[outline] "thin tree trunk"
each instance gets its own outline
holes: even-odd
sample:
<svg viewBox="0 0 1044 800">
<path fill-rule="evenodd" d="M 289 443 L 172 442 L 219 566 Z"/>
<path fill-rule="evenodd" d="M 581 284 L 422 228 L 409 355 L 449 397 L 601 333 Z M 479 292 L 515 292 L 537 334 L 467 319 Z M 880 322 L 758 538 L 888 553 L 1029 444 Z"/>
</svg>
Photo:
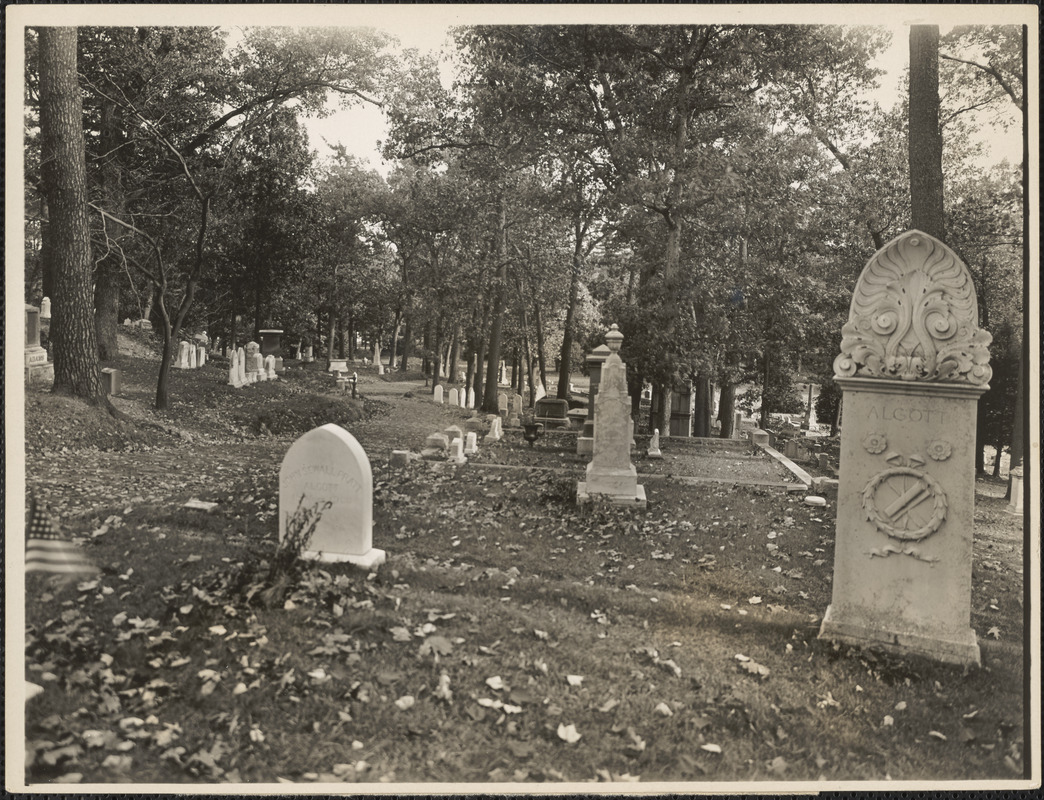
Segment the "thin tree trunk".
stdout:
<svg viewBox="0 0 1044 800">
<path fill-rule="evenodd" d="M 498 260 L 497 278 L 493 290 L 493 298 L 492 322 L 489 338 L 489 348 L 484 397 L 481 408 L 488 413 L 497 413 L 497 373 L 500 357 L 504 307 L 504 293 L 507 280 L 507 276 L 506 205 L 505 197 L 500 196 L 496 238 L 496 256 Z"/>
<path fill-rule="evenodd" d="M 114 361 L 118 356 L 117 328 L 118 324 L 121 268 L 114 254 L 103 258 L 98 262 L 95 274 L 94 305 L 94 321 L 97 339 L 99 359 L 104 362 Z"/>
<path fill-rule="evenodd" d="M 536 354 L 539 368 L 540 380 L 546 393 L 547 387 L 547 377 L 543 330 L 541 308 L 534 294 L 534 317 L 536 340 Z"/>
<path fill-rule="evenodd" d="M 560 360 L 558 386 L 556 394 L 557 399 L 568 399 L 570 378 L 572 367 L 571 359 L 574 323 L 579 290 L 580 276 L 582 264 L 578 241 L 577 247 L 574 251 L 572 273 L 570 279 L 569 297 L 564 327 Z"/>
<path fill-rule="evenodd" d="M 87 209 L 86 166 L 81 93 L 77 77 L 77 30 L 71 27 L 41 27 L 39 31 L 41 161 L 50 220 L 47 230 L 55 269 L 55 281 L 50 336 L 53 343 L 54 391 L 74 395 L 95 403 L 100 399 L 97 340 L 93 311 L 93 294 Z"/>
<path fill-rule="evenodd" d="M 395 370 L 397 362 L 397 346 L 402 319 L 402 314 L 401 310 L 396 310 L 390 347 L 389 366 L 389 370 Z"/>
<path fill-rule="evenodd" d="M 400 364 L 400 369 L 404 374 L 408 369 L 408 362 L 410 355 L 412 340 L 412 328 L 410 318 L 407 312 L 404 323 L 402 341 L 402 352 Z"/>
<path fill-rule="evenodd" d="M 457 366 L 460 354 L 460 341 L 461 335 L 459 325 L 454 327 L 449 351 L 448 376 L 448 382 L 456 384 L 459 376 Z"/>
<path fill-rule="evenodd" d="M 910 31 L 909 130 L 909 159 L 912 226 L 945 242 L 945 231 L 943 207 L 942 140 L 939 122 L 939 85 L 938 78 L 939 28 L 935 25 L 912 25 Z"/>
</svg>

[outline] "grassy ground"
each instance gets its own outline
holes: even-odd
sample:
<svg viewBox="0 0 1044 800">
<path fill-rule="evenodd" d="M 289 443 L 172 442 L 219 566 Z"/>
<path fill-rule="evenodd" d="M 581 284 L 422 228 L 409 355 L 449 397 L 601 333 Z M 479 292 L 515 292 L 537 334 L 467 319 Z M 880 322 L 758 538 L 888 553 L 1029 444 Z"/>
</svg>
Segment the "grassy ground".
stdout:
<svg viewBox="0 0 1044 800">
<path fill-rule="evenodd" d="M 289 371 L 283 381 L 235 390 L 224 386 L 224 363 L 172 375 L 173 410 L 160 416 L 148 411 L 156 364 L 130 356 L 120 360 L 127 392 L 119 404 L 129 420 L 117 423 L 42 392 L 27 396 L 28 482 L 48 500 L 103 571 L 99 578 L 64 586 L 30 575 L 27 604 L 27 678 L 47 687 L 25 712 L 29 782 L 447 782 L 1002 779 L 1022 776 L 1022 521 L 1005 513 L 998 485 L 983 483 L 977 501 L 972 624 L 980 635 L 984 667 L 972 671 L 854 651 L 815 638 L 831 589 L 833 510 L 807 507 L 796 494 L 739 483 L 755 473 L 783 480 L 773 464 L 748 453 L 704 456 L 664 439 L 664 462 L 637 461 L 639 472 L 658 470 L 646 482 L 651 504 L 642 512 L 575 506 L 575 482 L 584 471 L 565 436 L 550 434 L 531 448 L 514 432 L 463 467 L 420 461 L 396 470 L 386 464 L 391 449 L 420 449 L 427 434 L 467 419 L 466 411 L 434 406 L 419 381 L 386 380 L 360 368 L 360 403 L 335 395 L 318 365 Z M 374 471 L 374 541 L 390 558 L 374 576 L 344 567 L 273 570 L 280 457 L 300 431 L 335 420 L 353 432 L 370 455 Z M 219 503 L 210 513 L 181 507 L 192 497 Z M 692 485 L 677 478 L 697 475 L 723 481 Z"/>
</svg>

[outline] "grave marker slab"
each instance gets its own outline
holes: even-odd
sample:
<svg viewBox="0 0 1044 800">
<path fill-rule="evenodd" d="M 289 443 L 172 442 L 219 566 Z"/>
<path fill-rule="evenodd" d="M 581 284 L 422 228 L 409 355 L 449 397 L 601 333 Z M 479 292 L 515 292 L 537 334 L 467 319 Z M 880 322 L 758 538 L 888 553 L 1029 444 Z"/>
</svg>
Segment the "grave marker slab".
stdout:
<svg viewBox="0 0 1044 800">
<path fill-rule="evenodd" d="M 440 405 L 444 403 L 444 392 L 443 387 L 440 383 L 439 385 L 435 386 L 433 393 L 433 402 Z"/>
<path fill-rule="evenodd" d="M 841 352 L 834 361 L 835 381 L 842 387 L 845 419 L 842 430 L 832 602 L 824 615 L 819 637 L 903 654 L 912 653 L 963 666 L 981 663 L 976 633 L 970 626 L 973 524 L 975 484 L 974 451 L 977 400 L 988 387 L 990 334 L 978 328 L 976 292 L 967 268 L 947 245 L 920 231 L 911 230 L 890 241 L 870 259 L 857 282 L 847 322 L 842 329 Z"/>
<path fill-rule="evenodd" d="M 288 523 L 302 499 L 305 508 L 319 502 L 331 502 L 331 506 L 323 512 L 311 541 L 300 557 L 327 563 L 352 563 L 372 570 L 385 561 L 386 552 L 372 547 L 372 511 L 373 481 L 370 463 L 363 448 L 349 432 L 334 424 L 327 424 L 304 434 L 288 450 L 280 468 L 279 504 L 280 508 L 280 542 L 286 537 Z"/>
<path fill-rule="evenodd" d="M 450 406 L 459 406 L 458 391 L 456 388 L 450 388 L 448 395 L 448 401 L 447 401 Z"/>
<path fill-rule="evenodd" d="M 473 455 L 478 452 L 477 443 L 477 434 L 473 431 L 469 431 L 466 435 L 466 440 L 464 448 L 464 455 Z"/>
</svg>

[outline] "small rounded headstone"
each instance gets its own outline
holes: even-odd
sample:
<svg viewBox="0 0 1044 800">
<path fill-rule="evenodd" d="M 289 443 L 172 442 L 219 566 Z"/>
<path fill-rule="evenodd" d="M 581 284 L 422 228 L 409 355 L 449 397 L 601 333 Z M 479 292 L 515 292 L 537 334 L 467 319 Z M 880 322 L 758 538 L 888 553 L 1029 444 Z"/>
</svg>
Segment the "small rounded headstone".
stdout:
<svg viewBox="0 0 1044 800">
<path fill-rule="evenodd" d="M 826 501 L 824 497 L 813 495 L 809 495 L 804 498 L 805 505 L 821 507 L 826 506 Z"/>
</svg>

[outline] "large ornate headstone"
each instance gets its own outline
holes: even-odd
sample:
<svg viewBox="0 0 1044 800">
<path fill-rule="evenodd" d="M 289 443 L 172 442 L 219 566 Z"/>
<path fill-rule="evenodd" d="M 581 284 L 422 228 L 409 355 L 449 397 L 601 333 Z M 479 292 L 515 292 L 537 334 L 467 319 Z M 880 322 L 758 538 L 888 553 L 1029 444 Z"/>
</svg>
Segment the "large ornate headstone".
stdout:
<svg viewBox="0 0 1044 800">
<path fill-rule="evenodd" d="M 577 502 L 584 503 L 596 495 L 606 497 L 614 504 L 645 508 L 646 504 L 645 488 L 637 483 L 637 470 L 630 460 L 630 449 L 633 437 L 633 423 L 631 419 L 631 399 L 628 393 L 626 367 L 619 355 L 623 337 L 614 323 L 605 338 L 610 352 L 602 365 L 600 383 L 595 400 L 595 420 L 592 462 L 587 465 L 586 480 L 578 483 Z"/>
<path fill-rule="evenodd" d="M 977 402 L 991 376 L 988 347 L 992 337 L 978 328 L 975 290 L 968 269 L 944 243 L 913 229 L 891 241 L 871 258 L 857 282 L 847 323 L 842 329 L 841 352 L 834 361 L 835 381 L 843 388 L 843 416 L 832 601 L 821 625 L 820 637 L 902 653 L 914 653 L 950 663 L 979 664 L 980 657 L 976 634 L 970 625 L 974 492 L 974 450 Z"/>
<path fill-rule="evenodd" d="M 589 377 L 589 384 L 587 416 L 577 440 L 577 455 L 589 455 L 593 454 L 595 417 L 595 403 L 601 378 L 601 368 L 612 351 L 603 343 L 597 347 L 587 356 L 585 361 Z"/>
<path fill-rule="evenodd" d="M 300 556 L 305 559 L 331 563 L 348 562 L 371 569 L 385 562 L 386 552 L 372 547 L 372 511 L 373 483 L 370 463 L 364 449 L 349 432 L 334 424 L 326 424 L 303 435 L 291 446 L 283 460 L 279 476 L 279 530 L 280 542 L 286 537 L 288 525 L 300 502 L 307 508 L 323 502 L 332 504 L 322 514 L 310 542 Z"/>
</svg>

